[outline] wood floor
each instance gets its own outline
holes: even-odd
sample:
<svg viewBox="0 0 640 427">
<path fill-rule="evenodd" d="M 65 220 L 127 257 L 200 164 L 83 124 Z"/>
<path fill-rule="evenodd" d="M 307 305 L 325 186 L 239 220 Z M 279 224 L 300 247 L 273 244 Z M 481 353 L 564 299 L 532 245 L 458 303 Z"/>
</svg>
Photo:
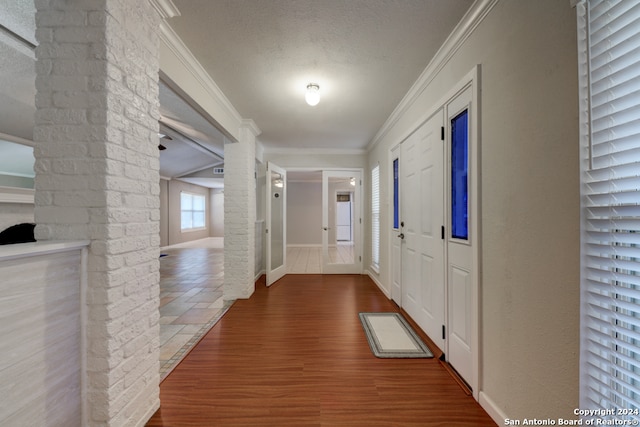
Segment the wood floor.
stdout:
<svg viewBox="0 0 640 427">
<path fill-rule="evenodd" d="M 472 397 L 468 396 L 437 359 L 378 359 L 372 355 L 358 317 L 359 312 L 398 311 L 397 307 L 384 296 L 367 276 L 288 275 L 268 288 L 259 282 L 254 296 L 247 300 L 238 300 L 191 352 L 161 384 L 161 407 L 147 426 L 367 426 L 492 426 L 496 425 Z"/>
</svg>

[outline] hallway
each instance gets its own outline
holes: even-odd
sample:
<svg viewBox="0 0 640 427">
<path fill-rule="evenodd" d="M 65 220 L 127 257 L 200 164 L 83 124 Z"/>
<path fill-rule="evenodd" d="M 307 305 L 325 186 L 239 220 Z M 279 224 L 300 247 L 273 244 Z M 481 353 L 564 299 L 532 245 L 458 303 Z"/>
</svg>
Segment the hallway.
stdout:
<svg viewBox="0 0 640 427">
<path fill-rule="evenodd" d="M 332 426 L 419 426 L 432 425 L 463 426 L 491 426 L 496 425 L 474 399 L 466 394 L 437 359 L 378 359 L 372 355 L 358 317 L 358 312 L 377 311 L 398 311 L 397 307 L 383 295 L 366 275 L 287 275 L 268 289 L 258 281 L 255 294 L 249 300 L 238 300 L 189 354 L 161 384 L 161 408 L 149 422 L 147 426 Z"/>
</svg>

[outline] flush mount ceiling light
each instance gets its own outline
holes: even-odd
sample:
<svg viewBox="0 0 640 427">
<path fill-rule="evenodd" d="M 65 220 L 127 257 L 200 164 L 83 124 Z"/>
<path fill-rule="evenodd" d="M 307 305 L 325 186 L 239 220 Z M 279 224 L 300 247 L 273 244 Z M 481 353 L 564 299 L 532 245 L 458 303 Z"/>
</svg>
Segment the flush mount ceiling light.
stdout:
<svg viewBox="0 0 640 427">
<path fill-rule="evenodd" d="M 320 100 L 319 89 L 319 85 L 315 83 L 309 83 L 307 86 L 307 90 L 305 95 L 305 99 L 307 103 L 311 106 L 314 106 L 318 104 Z"/>
</svg>

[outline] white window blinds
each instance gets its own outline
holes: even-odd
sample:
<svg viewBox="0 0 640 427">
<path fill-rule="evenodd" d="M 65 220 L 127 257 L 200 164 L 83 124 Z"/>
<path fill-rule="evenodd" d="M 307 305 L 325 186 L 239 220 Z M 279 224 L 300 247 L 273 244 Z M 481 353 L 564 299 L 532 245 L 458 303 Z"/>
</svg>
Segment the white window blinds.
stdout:
<svg viewBox="0 0 640 427">
<path fill-rule="evenodd" d="M 380 207 L 379 184 L 379 165 L 376 165 L 371 172 L 371 206 L 372 218 L 371 222 L 372 230 L 372 265 L 376 270 L 379 268 L 380 238 Z"/>
<path fill-rule="evenodd" d="M 608 420 L 626 420 L 634 423 L 639 420 L 640 402 L 640 2 L 625 0 L 592 0 L 577 4 L 581 91 L 582 266 L 581 395 L 581 409 L 603 410 L 596 417 Z"/>
</svg>

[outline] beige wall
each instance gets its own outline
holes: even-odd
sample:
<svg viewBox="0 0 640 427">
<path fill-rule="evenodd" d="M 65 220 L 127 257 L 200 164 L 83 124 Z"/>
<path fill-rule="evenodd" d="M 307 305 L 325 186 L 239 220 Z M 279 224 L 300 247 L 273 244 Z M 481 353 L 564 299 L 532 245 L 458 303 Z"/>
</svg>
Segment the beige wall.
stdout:
<svg viewBox="0 0 640 427">
<path fill-rule="evenodd" d="M 211 223 L 210 232 L 210 237 L 224 237 L 224 193 L 222 189 L 210 189 L 210 219 Z"/>
<path fill-rule="evenodd" d="M 506 416 L 516 419 L 527 417 L 570 418 L 578 403 L 579 302 L 579 208 L 577 66 L 575 12 L 566 1 L 549 0 L 533 1 L 500 1 L 382 140 L 369 154 L 366 176 L 377 162 L 381 164 L 382 234 L 380 282 L 389 288 L 389 175 L 388 152 L 407 134 L 447 91 L 477 64 L 481 66 L 480 88 L 481 236 L 480 317 L 480 391 Z"/>
<path fill-rule="evenodd" d="M 316 182 L 294 182 L 288 181 L 287 196 L 287 245 L 322 245 L 322 184 L 320 181 Z"/>
</svg>

